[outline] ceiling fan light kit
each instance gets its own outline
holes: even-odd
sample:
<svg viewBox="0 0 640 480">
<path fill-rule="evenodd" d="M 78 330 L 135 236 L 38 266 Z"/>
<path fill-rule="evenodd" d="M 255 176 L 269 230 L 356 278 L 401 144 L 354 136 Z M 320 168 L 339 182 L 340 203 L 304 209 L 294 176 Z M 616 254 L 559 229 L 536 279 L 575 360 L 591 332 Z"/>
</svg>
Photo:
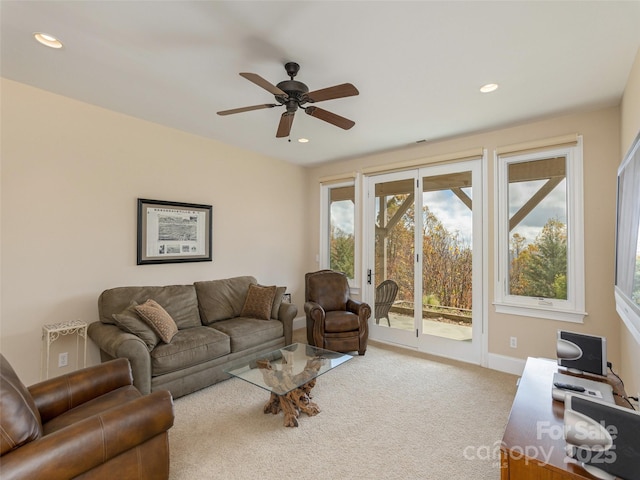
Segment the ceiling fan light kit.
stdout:
<svg viewBox="0 0 640 480">
<path fill-rule="evenodd" d="M 216 112 L 222 116 L 278 106 L 284 106 L 286 111 L 282 113 L 276 134 L 276 138 L 289 137 L 295 114 L 299 107 L 309 115 L 346 130 L 350 129 L 355 125 L 353 121 L 336 114 L 312 105 L 304 106 L 308 103 L 315 103 L 328 100 L 358 95 L 359 91 L 350 82 L 310 92 L 308 87 L 303 83 L 294 79 L 300 68 L 296 62 L 287 62 L 284 67 L 290 79 L 281 81 L 276 86 L 255 73 L 241 72 L 241 76 L 273 94 L 277 103 L 255 105 Z"/>
<path fill-rule="evenodd" d="M 36 40 L 41 44 L 51 48 L 58 49 L 62 48 L 63 46 L 62 42 L 55 37 L 49 34 L 42 32 L 35 32 L 33 35 Z"/>
</svg>

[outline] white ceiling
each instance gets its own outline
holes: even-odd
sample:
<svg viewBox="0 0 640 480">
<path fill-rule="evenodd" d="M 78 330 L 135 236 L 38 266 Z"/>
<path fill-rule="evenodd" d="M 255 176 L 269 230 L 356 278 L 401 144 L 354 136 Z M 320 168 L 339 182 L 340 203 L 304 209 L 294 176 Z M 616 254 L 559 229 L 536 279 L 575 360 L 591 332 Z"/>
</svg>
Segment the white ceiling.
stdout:
<svg viewBox="0 0 640 480">
<path fill-rule="evenodd" d="M 99 106 L 302 165 L 312 165 L 407 146 L 421 140 L 433 141 L 552 115 L 619 104 L 640 40 L 640 1 L 500 2 L 468 1 L 143 1 L 0 1 L 1 76 Z M 274 84 L 287 79 L 283 64 L 291 60 L 302 66 L 296 78 L 315 90 L 351 81 L 361 95 L 327 101 L 317 105 L 357 122 L 348 132 L 298 111 L 290 140 L 274 138 L 282 108 L 253 111 L 222 117 L 216 111 L 274 102 L 273 95 L 238 75 L 239 71 L 256 73 Z M 56 35 L 65 45 L 60 51 L 43 47 L 32 38 L 34 31 Z M 499 91 L 481 95 L 478 87 L 490 82 L 501 84 Z M 311 139 L 306 145 L 296 142 L 299 136 Z"/>
</svg>

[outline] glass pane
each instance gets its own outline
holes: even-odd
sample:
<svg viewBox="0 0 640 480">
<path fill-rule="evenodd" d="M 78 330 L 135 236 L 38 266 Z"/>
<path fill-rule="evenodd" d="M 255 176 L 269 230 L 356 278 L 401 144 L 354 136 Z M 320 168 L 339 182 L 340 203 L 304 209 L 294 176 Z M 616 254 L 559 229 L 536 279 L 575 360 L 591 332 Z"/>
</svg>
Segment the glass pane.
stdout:
<svg viewBox="0 0 640 480">
<path fill-rule="evenodd" d="M 616 238 L 616 286 L 624 296 L 640 307 L 640 197 L 637 193 L 640 189 L 640 147 L 632 158 L 626 162 L 619 174 L 618 181 L 617 227 Z"/>
<path fill-rule="evenodd" d="M 415 230 L 414 179 L 376 183 L 375 216 L 375 277 L 377 284 L 375 295 L 375 320 L 378 325 L 405 330 L 414 330 L 414 279 L 415 259 L 414 234 Z M 397 292 L 382 285 L 385 280 L 392 280 L 397 286 Z"/>
<path fill-rule="evenodd" d="M 330 205 L 329 209 L 330 215 L 330 269 L 343 272 L 351 279 L 354 279 L 355 251 L 354 229 L 355 209 L 355 186 L 336 187 L 330 190 Z"/>
<path fill-rule="evenodd" d="M 422 210 L 423 220 L 423 270 L 422 274 L 423 334 L 433 335 L 464 341 L 472 339 L 472 201 L 471 172 L 460 172 L 423 178 Z"/>
<path fill-rule="evenodd" d="M 560 157 L 508 164 L 509 252 L 510 267 L 508 291 L 510 295 L 567 300 L 567 210 L 566 157 Z"/>
<path fill-rule="evenodd" d="M 640 224 L 638 227 L 638 236 L 635 261 L 635 268 L 633 277 L 632 300 L 640 307 Z"/>
<path fill-rule="evenodd" d="M 263 353 L 232 362 L 225 368 L 225 372 L 276 394 L 283 395 L 306 384 L 314 379 L 353 358 L 351 355 L 330 351 L 305 344 L 296 343 L 267 353 Z"/>
</svg>

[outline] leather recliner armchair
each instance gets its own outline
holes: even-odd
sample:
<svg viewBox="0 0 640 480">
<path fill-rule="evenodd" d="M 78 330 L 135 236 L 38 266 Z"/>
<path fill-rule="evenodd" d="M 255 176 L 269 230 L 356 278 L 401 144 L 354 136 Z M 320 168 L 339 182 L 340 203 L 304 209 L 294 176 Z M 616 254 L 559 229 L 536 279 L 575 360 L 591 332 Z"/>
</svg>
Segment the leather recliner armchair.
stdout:
<svg viewBox="0 0 640 480">
<path fill-rule="evenodd" d="M 368 304 L 350 298 L 350 290 L 347 277 L 344 273 L 328 270 L 323 270 L 305 274 L 305 309 L 307 325 L 307 337 L 308 343 L 317 347 L 340 352 L 358 351 L 359 355 L 364 355 L 367 347 L 368 333 L 368 320 L 371 314 L 371 309 Z"/>
<path fill-rule="evenodd" d="M 127 359 L 122 358 L 80 370 L 35 384 L 28 388 L 24 386 L 5 357 L 0 354 L 0 472 L 3 480 L 44 478 L 49 479 L 165 479 L 169 478 L 169 457 L 168 430 L 174 422 L 173 402 L 170 392 L 165 390 L 144 396 L 133 386 L 130 366 Z"/>
</svg>

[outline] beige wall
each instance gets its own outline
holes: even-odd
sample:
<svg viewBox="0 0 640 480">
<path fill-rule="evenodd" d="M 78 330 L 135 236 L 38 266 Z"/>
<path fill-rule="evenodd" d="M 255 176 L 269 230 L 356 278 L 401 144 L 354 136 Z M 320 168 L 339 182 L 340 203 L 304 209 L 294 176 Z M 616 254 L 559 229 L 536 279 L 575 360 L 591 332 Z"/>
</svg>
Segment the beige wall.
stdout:
<svg viewBox="0 0 640 480">
<path fill-rule="evenodd" d="M 254 275 L 261 283 L 287 285 L 299 305 L 304 244 L 305 203 L 304 168 L 116 113 L 4 79 L 1 84 L 2 99 L 1 284 L 0 348 L 28 385 L 40 379 L 41 325 L 75 319 L 92 322 L 97 319 L 97 297 L 103 289 L 124 285 L 156 285 L 182 283 L 240 275 Z M 213 262 L 136 266 L 136 198 L 146 198 L 214 205 Z M 100 361 L 96 348 L 90 343 L 90 364 Z M 61 338 L 62 349 L 76 348 Z M 51 374 L 58 375 L 57 363 Z"/>
<path fill-rule="evenodd" d="M 621 156 L 627 152 L 636 136 L 640 133 L 640 49 L 639 49 L 627 83 L 621 106 Z M 640 394 L 640 347 L 628 330 L 624 322 L 620 321 L 621 341 L 621 360 L 620 373 L 625 382 L 627 394 L 634 396 Z"/>
<path fill-rule="evenodd" d="M 609 360 L 620 365 L 619 321 L 616 314 L 613 294 L 616 176 L 620 155 L 620 108 L 614 107 L 601 110 L 549 119 L 431 144 L 426 144 L 319 167 L 312 170 L 309 177 L 308 225 L 313 231 L 310 239 L 317 238 L 319 221 L 318 178 L 354 171 L 369 167 L 457 152 L 477 147 L 484 147 L 489 151 L 488 174 L 488 199 L 489 217 L 488 234 L 489 268 L 488 365 L 512 358 L 525 360 L 529 355 L 555 358 L 555 339 L 558 328 L 606 336 L 610 351 Z M 493 151 L 497 146 L 553 137 L 571 133 L 583 134 L 585 235 L 586 307 L 588 314 L 583 325 L 570 323 L 501 314 L 497 314 L 492 306 L 494 278 L 494 184 Z M 307 268 L 315 267 L 315 256 L 318 249 L 317 243 L 310 243 L 306 260 Z M 518 336 L 518 349 L 509 348 L 509 336 Z"/>
<path fill-rule="evenodd" d="M 638 389 L 640 350 L 616 318 L 612 294 L 616 171 L 623 151 L 631 140 L 640 127 L 640 60 L 636 60 L 621 107 L 549 119 L 431 144 L 426 144 L 307 169 L 38 90 L 15 82 L 2 79 L 1 153 L 0 348 L 28 384 L 38 380 L 40 367 L 41 325 L 73 319 L 96 320 L 96 299 L 101 290 L 118 285 L 188 283 L 198 280 L 252 274 L 264 283 L 287 284 L 299 308 L 303 301 L 303 274 L 317 267 L 319 224 L 319 177 L 484 146 L 489 150 L 489 284 L 493 286 L 493 166 L 491 152 L 496 146 L 578 132 L 584 136 L 585 190 L 585 238 L 588 316 L 583 326 L 497 314 L 489 307 L 489 354 L 523 359 L 530 355 L 553 357 L 555 332 L 559 327 L 608 336 L 611 360 L 620 370 L 631 394 Z M 136 199 L 140 197 L 210 204 L 214 205 L 214 261 L 210 263 L 135 266 Z M 97 350 L 90 342 L 90 363 L 98 362 Z M 519 337 L 519 349 L 508 347 L 509 336 Z M 63 349 L 70 350 L 72 345 L 61 341 Z"/>
</svg>

